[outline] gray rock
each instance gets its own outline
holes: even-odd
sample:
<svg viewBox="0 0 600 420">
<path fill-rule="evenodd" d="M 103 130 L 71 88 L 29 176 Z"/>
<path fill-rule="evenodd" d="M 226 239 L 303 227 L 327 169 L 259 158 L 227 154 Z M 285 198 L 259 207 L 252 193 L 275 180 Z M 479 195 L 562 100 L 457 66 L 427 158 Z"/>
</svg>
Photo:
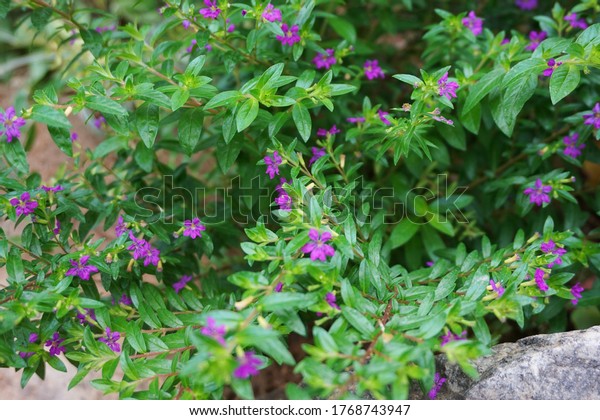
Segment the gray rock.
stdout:
<svg viewBox="0 0 600 420">
<path fill-rule="evenodd" d="M 532 400 L 539 399 L 550 400 L 569 400 L 600 399 L 600 326 L 588 329 L 554 334 L 532 336 L 519 340 L 515 343 L 504 343 L 493 347 L 493 353 L 489 356 L 476 360 L 474 364 L 480 375 L 479 381 L 474 381 L 465 375 L 457 365 L 451 364 L 442 359 L 438 360 L 440 373 L 448 379 L 438 394 L 438 399 L 474 399 L 497 400 L 513 399 Z"/>
</svg>

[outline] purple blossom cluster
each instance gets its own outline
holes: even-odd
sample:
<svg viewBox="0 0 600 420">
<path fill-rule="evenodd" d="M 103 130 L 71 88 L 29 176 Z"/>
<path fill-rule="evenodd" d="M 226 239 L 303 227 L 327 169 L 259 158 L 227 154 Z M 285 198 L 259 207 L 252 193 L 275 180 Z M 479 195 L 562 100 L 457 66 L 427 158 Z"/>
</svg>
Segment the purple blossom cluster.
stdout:
<svg viewBox="0 0 600 420">
<path fill-rule="evenodd" d="M 15 207 L 15 211 L 17 216 L 25 216 L 34 213 L 35 209 L 38 207 L 38 203 L 35 199 L 31 199 L 31 195 L 27 192 L 23 192 L 19 198 L 13 198 L 9 201 L 12 206 Z"/>
<path fill-rule="evenodd" d="M 184 226 L 183 235 L 192 239 L 194 239 L 198 237 L 202 237 L 202 232 L 206 230 L 206 227 L 201 223 L 200 219 L 196 217 L 191 220 L 184 220 Z"/>
<path fill-rule="evenodd" d="M 216 341 L 223 346 L 225 346 L 226 342 L 224 337 L 226 333 L 226 327 L 223 325 L 217 325 L 216 320 L 211 317 L 207 317 L 206 321 L 206 325 L 200 331 L 202 335 L 213 338 Z"/>
<path fill-rule="evenodd" d="M 280 178 L 280 183 L 276 186 L 276 190 L 278 195 L 275 199 L 275 203 L 279 206 L 280 210 L 289 211 L 292 209 L 292 200 L 288 193 L 283 189 L 284 184 L 290 184 L 285 178 Z"/>
<path fill-rule="evenodd" d="M 337 60 L 335 56 L 335 52 L 334 49 L 326 49 L 325 53 L 318 53 L 313 60 L 313 62 L 318 70 L 322 68 L 326 69 L 330 69 L 334 65 L 336 64 Z"/>
<path fill-rule="evenodd" d="M 57 356 L 61 353 L 64 353 L 66 350 L 62 343 L 65 341 L 60 336 L 59 332 L 54 332 L 52 338 L 47 340 L 45 343 L 45 346 L 50 348 L 49 349 L 50 356 Z"/>
<path fill-rule="evenodd" d="M 153 265 L 158 266 L 160 259 L 160 251 L 152 246 L 143 238 L 137 239 L 131 231 L 129 233 L 129 237 L 133 243 L 128 247 L 128 250 L 133 251 L 132 257 L 136 260 L 144 258 L 143 264 L 144 266 Z"/>
<path fill-rule="evenodd" d="M 576 29 L 586 29 L 588 26 L 586 21 L 585 18 L 583 18 L 579 19 L 576 13 L 570 13 L 564 17 L 564 20 L 568 22 L 571 28 Z"/>
<path fill-rule="evenodd" d="M 28 340 L 28 344 L 32 344 L 36 343 L 39 337 L 38 333 L 32 332 L 34 333 L 30 333 Z M 32 352 L 23 352 L 21 351 L 18 353 L 21 358 L 25 359 L 30 357 L 34 355 L 36 353 Z"/>
<path fill-rule="evenodd" d="M 26 123 L 25 119 L 16 116 L 15 110 L 13 106 L 8 107 L 4 113 L 0 112 L 0 133 L 0 137 L 6 134 L 6 140 L 9 144 L 14 138 L 19 139 L 21 134 L 21 129 Z"/>
<path fill-rule="evenodd" d="M 340 310 L 341 309 L 339 305 L 336 302 L 336 297 L 334 293 L 328 292 L 326 295 L 325 300 L 328 305 L 332 308 L 338 310 Z"/>
<path fill-rule="evenodd" d="M 499 298 L 500 297 L 504 294 L 505 290 L 501 283 L 500 282 L 496 282 L 492 279 L 491 278 L 489 282 L 493 292 L 494 290 L 497 294 Z"/>
<path fill-rule="evenodd" d="M 324 148 L 311 147 L 312 155 L 309 161 L 308 165 L 309 167 L 311 166 L 322 157 L 326 155 L 326 152 Z"/>
<path fill-rule="evenodd" d="M 432 400 L 436 398 L 443 385 L 446 381 L 446 378 L 441 377 L 440 373 L 435 373 L 434 378 L 434 382 L 433 386 L 429 392 L 427 397 Z"/>
<path fill-rule="evenodd" d="M 534 51 L 539 45 L 543 40 L 547 38 L 547 33 L 544 31 L 536 32 L 538 31 L 532 31 L 529 33 L 529 37 L 530 43 L 527 45 L 526 50 L 530 51 Z"/>
<path fill-rule="evenodd" d="M 278 21 L 282 21 L 282 15 L 281 10 L 276 8 L 271 4 L 269 3 L 264 10 L 261 15 L 262 18 L 266 21 L 273 22 Z"/>
<path fill-rule="evenodd" d="M 90 280 L 91 275 L 98 272 L 98 268 L 93 265 L 88 263 L 90 256 L 88 255 L 84 255 L 78 260 L 70 259 L 71 268 L 64 274 L 67 276 L 77 276 L 82 280 L 86 281 Z"/>
<path fill-rule="evenodd" d="M 177 295 L 189 282 L 193 280 L 192 276 L 188 275 L 183 275 L 180 280 L 174 283 L 172 286 L 174 290 Z"/>
<path fill-rule="evenodd" d="M 549 287 L 548 286 L 546 282 L 547 274 L 544 270 L 540 268 L 536 268 L 534 276 L 535 283 L 542 292 L 547 291 Z"/>
<path fill-rule="evenodd" d="M 542 74 L 546 77 L 550 77 L 553 73 L 556 68 L 557 68 L 564 63 L 560 62 L 557 62 L 554 58 L 547 60 L 547 63 L 548 67 L 544 70 Z"/>
<path fill-rule="evenodd" d="M 563 153 L 567 156 L 574 158 L 576 158 L 582 154 L 581 150 L 585 148 L 585 143 L 577 144 L 579 137 L 578 133 L 574 133 L 570 136 L 565 136 L 563 139 L 563 143 L 565 146 Z"/>
<path fill-rule="evenodd" d="M 338 129 L 336 125 L 334 125 L 328 130 L 324 128 L 319 128 L 316 133 L 318 137 L 323 137 L 332 136 L 341 132 L 342 131 Z"/>
<path fill-rule="evenodd" d="M 368 80 L 372 80 L 378 78 L 384 79 L 385 75 L 382 69 L 379 65 L 377 60 L 367 60 L 364 64 L 364 72 L 365 76 Z"/>
<path fill-rule="evenodd" d="M 582 293 L 584 290 L 580 283 L 576 283 L 571 289 L 570 291 L 574 298 L 571 302 L 575 307 L 578 303 L 579 299 L 581 299 L 582 295 Z"/>
<path fill-rule="evenodd" d="M 105 343 L 112 351 L 117 352 L 121 351 L 120 343 L 119 345 L 118 341 L 121 337 L 120 333 L 115 331 L 111 332 L 110 328 L 107 327 L 105 330 L 105 336 L 98 338 L 98 341 Z"/>
<path fill-rule="evenodd" d="M 584 125 L 591 125 L 596 129 L 600 129 L 600 102 L 599 102 L 597 103 L 596 103 L 592 110 L 593 111 L 589 114 L 585 114 L 583 115 L 584 121 Z"/>
<path fill-rule="evenodd" d="M 84 310 L 86 311 L 84 312 L 77 311 L 76 317 L 79 321 L 81 325 L 90 324 L 90 320 L 95 321 L 97 321 L 94 309 L 88 309 L 90 308 Z"/>
<path fill-rule="evenodd" d="M 279 165 L 281 165 L 282 161 L 281 157 L 277 151 L 274 151 L 272 156 L 264 156 L 264 163 L 267 165 L 266 172 L 269 176 L 271 180 L 276 176 L 274 175 L 279 175 Z"/>
<path fill-rule="evenodd" d="M 322 261 L 326 261 L 327 257 L 333 257 L 335 254 L 335 249 L 326 243 L 331 240 L 332 234 L 326 231 L 320 234 L 317 229 L 311 228 L 309 232 L 309 242 L 302 247 L 301 251 L 305 254 L 310 254 L 310 258 L 314 261 L 318 260 Z"/>
<path fill-rule="evenodd" d="M 516 0 L 515 3 L 520 9 L 525 10 L 532 10 L 538 7 L 538 0 Z"/>
<path fill-rule="evenodd" d="M 218 8 L 217 1 L 218 0 L 204 0 L 204 3 L 206 7 L 199 10 L 199 13 L 206 19 L 217 19 L 221 12 L 221 8 Z"/>
<path fill-rule="evenodd" d="M 301 38 L 299 34 L 299 29 L 298 25 L 294 25 L 290 27 L 286 22 L 281 25 L 282 32 L 283 30 L 284 35 L 276 35 L 276 39 L 281 42 L 282 45 L 287 45 L 291 46 L 296 43 L 300 42 Z"/>
<path fill-rule="evenodd" d="M 449 100 L 457 97 L 456 92 L 460 85 L 456 82 L 451 81 L 450 83 L 448 80 L 448 71 L 438 81 L 438 92 L 440 96 L 445 96 Z"/>
<path fill-rule="evenodd" d="M 529 187 L 524 190 L 524 194 L 529 196 L 530 203 L 536 204 L 537 206 L 541 206 L 545 203 L 550 203 L 551 200 L 549 194 L 552 190 L 552 187 L 549 185 L 544 185 L 539 177 L 535 182 L 534 187 Z"/>
<path fill-rule="evenodd" d="M 476 36 L 482 33 L 483 29 L 483 19 L 477 17 L 474 11 L 470 11 L 466 17 L 462 19 L 462 24 L 472 32 Z"/>
<path fill-rule="evenodd" d="M 540 250 L 546 254 L 556 255 L 556 257 L 553 261 L 548 264 L 548 268 L 552 268 L 556 265 L 562 264 L 562 256 L 568 251 L 562 247 L 558 247 L 552 239 L 551 239 L 546 242 L 543 242 L 540 246 Z"/>
<path fill-rule="evenodd" d="M 259 369 L 262 365 L 262 361 L 255 356 L 254 352 L 248 351 L 242 356 L 237 358 L 238 365 L 233 374 L 235 378 L 240 379 L 246 379 L 259 373 L 258 367 Z"/>
</svg>

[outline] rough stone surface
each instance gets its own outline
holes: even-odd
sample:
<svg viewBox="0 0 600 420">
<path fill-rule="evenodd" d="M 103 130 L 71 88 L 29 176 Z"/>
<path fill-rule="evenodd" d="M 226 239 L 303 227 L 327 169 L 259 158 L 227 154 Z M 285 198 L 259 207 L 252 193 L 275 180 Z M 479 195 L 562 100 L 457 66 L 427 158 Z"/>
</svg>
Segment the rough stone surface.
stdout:
<svg viewBox="0 0 600 420">
<path fill-rule="evenodd" d="M 474 399 L 499 400 L 512 399 L 529 400 L 542 399 L 565 400 L 600 399 L 600 325 L 589 329 L 553 334 L 532 336 L 519 340 L 515 343 L 504 343 L 494 347 L 492 355 L 479 359 L 474 363 L 480 375 L 479 381 L 473 381 L 463 373 L 457 365 L 450 364 L 440 359 L 440 372 L 447 380 L 438 395 L 437 399 Z"/>
</svg>

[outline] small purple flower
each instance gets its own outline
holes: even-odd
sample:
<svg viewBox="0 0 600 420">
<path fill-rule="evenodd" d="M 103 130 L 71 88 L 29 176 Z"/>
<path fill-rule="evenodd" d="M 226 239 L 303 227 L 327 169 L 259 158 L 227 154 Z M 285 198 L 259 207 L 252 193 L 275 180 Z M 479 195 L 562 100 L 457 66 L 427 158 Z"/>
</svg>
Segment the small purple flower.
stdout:
<svg viewBox="0 0 600 420">
<path fill-rule="evenodd" d="M 444 117 L 440 115 L 431 115 L 431 118 L 435 120 L 451 126 L 453 126 L 453 120 L 447 119 Z"/>
<path fill-rule="evenodd" d="M 568 24 L 573 28 L 586 29 L 588 26 L 586 21 L 585 18 L 578 19 L 578 17 L 576 13 L 571 13 L 564 17 L 565 22 L 566 21 L 570 23 Z"/>
<path fill-rule="evenodd" d="M 227 32 L 231 33 L 235 31 L 235 26 L 234 24 L 230 24 L 227 28 Z"/>
<path fill-rule="evenodd" d="M 538 0 L 516 0 L 515 2 L 518 7 L 523 10 L 531 10 L 535 9 L 538 5 Z"/>
<path fill-rule="evenodd" d="M 208 7 L 200 9 L 199 12 L 204 18 L 209 19 L 217 19 L 222 10 L 217 7 L 217 0 L 204 0 L 204 4 Z"/>
<path fill-rule="evenodd" d="M 499 282 L 496 283 L 493 279 L 490 279 L 490 286 L 491 286 L 493 291 L 497 293 L 498 297 L 500 297 L 504 294 L 505 290 L 501 283 Z"/>
<path fill-rule="evenodd" d="M 544 31 L 537 32 L 532 30 L 529 34 L 530 43 L 526 48 L 526 50 L 533 51 L 537 48 L 542 41 L 547 38 L 547 33 Z"/>
<path fill-rule="evenodd" d="M 226 332 L 226 327 L 223 325 L 217 325 L 216 320 L 211 317 L 207 317 L 206 321 L 206 325 L 201 329 L 201 334 L 208 337 L 212 338 L 223 346 L 225 346 L 226 342 L 224 336 Z"/>
<path fill-rule="evenodd" d="M 545 253 L 552 253 L 556 250 L 556 246 L 555 242 L 551 239 L 546 242 L 541 243 L 540 248 L 541 251 Z"/>
<path fill-rule="evenodd" d="M 191 25 L 191 21 L 187 19 L 186 19 L 182 21 L 182 25 L 187 31 Z"/>
<path fill-rule="evenodd" d="M 545 277 L 546 275 L 545 271 L 539 268 L 538 267 L 535 271 L 534 279 L 538 287 L 541 291 L 547 291 L 549 287 L 548 286 L 545 281 Z"/>
<path fill-rule="evenodd" d="M 476 36 L 482 33 L 482 28 L 483 20 L 477 17 L 474 11 L 470 11 L 467 17 L 462 19 L 462 24 L 466 27 Z"/>
<path fill-rule="evenodd" d="M 542 74 L 547 77 L 550 77 L 553 73 L 554 70 L 559 66 L 563 64 L 562 62 L 557 62 L 553 59 L 549 59 L 547 62 L 548 67 L 544 70 Z"/>
<path fill-rule="evenodd" d="M 268 4 L 264 10 L 261 16 L 264 20 L 271 22 L 278 21 L 282 21 L 282 14 L 280 9 L 276 9 L 272 4 Z M 245 15 L 245 9 L 241 14 Z"/>
<path fill-rule="evenodd" d="M 98 268 L 95 266 L 88 263 L 90 256 L 88 255 L 84 255 L 78 261 L 71 259 L 70 262 L 72 267 L 64 274 L 67 276 L 77 276 L 83 280 L 88 281 L 93 273 L 98 272 Z"/>
<path fill-rule="evenodd" d="M 441 388 L 446 381 L 446 378 L 441 377 L 440 373 L 435 373 L 433 386 L 429 392 L 428 395 L 429 399 L 434 400 L 437 396 L 437 395 L 441 389 Z"/>
<path fill-rule="evenodd" d="M 172 285 L 173 288 L 177 294 L 191 281 L 192 281 L 192 276 L 186 275 L 184 275 L 180 280 Z"/>
<path fill-rule="evenodd" d="M 364 117 L 348 117 L 346 120 L 351 123 L 364 123 L 366 120 L 366 118 Z"/>
<path fill-rule="evenodd" d="M 460 335 L 455 334 L 450 331 L 447 332 L 447 333 L 442 336 L 441 337 L 441 344 L 440 342 L 441 348 L 450 342 L 455 341 L 461 341 L 466 340 L 466 336 L 467 332 L 463 331 Z"/>
<path fill-rule="evenodd" d="M 188 53 L 192 53 L 194 46 L 198 44 L 197 43 L 196 39 L 192 39 L 191 44 L 186 48 L 186 52 Z"/>
<path fill-rule="evenodd" d="M 247 13 L 247 9 L 246 11 L 245 9 L 241 11 L 242 16 L 244 16 L 245 17 Z"/>
<path fill-rule="evenodd" d="M 29 192 L 25 192 L 21 194 L 20 198 L 14 198 L 10 199 L 10 204 L 15 207 L 16 214 L 17 216 L 26 215 L 32 214 L 38 206 L 38 202 L 31 198 Z"/>
<path fill-rule="evenodd" d="M 529 187 L 524 190 L 524 194 L 529 196 L 530 203 L 536 204 L 537 206 L 541 206 L 545 203 L 550 203 L 550 197 L 548 194 L 552 191 L 552 187 L 548 185 L 543 185 L 542 181 L 539 177 L 535 183 L 535 188 Z"/>
<path fill-rule="evenodd" d="M 336 295 L 330 292 L 326 294 L 325 300 L 328 305 L 334 309 L 339 310 L 341 309 L 337 303 L 336 302 Z"/>
<path fill-rule="evenodd" d="M 78 137 L 78 133 L 74 132 L 72 132 L 70 137 L 71 141 L 72 142 L 73 142 L 77 141 L 79 136 Z"/>
<path fill-rule="evenodd" d="M 192 220 L 186 220 L 184 223 L 184 228 L 183 235 L 194 239 L 197 237 L 202 237 L 201 232 L 206 230 L 206 227 L 201 223 L 200 219 L 196 217 Z"/>
<path fill-rule="evenodd" d="M 138 239 L 134 236 L 133 232 L 129 231 L 129 237 L 133 242 L 128 248 L 128 250 L 133 251 L 133 258 L 137 260 L 143 257 L 146 252 L 146 250 L 149 246 L 148 242 L 144 238 Z"/>
<path fill-rule="evenodd" d="M 334 55 L 334 49 L 326 49 L 326 53 L 318 53 L 313 60 L 313 62 L 318 70 L 322 68 L 326 69 L 330 69 L 334 65 L 336 64 L 337 60 Z"/>
<path fill-rule="evenodd" d="M 582 293 L 584 290 L 580 283 L 576 283 L 571 289 L 570 291 L 574 298 L 571 302 L 573 305 L 577 305 L 579 300 L 582 296 Z"/>
<path fill-rule="evenodd" d="M 292 209 L 292 200 L 288 193 L 284 191 L 282 193 L 281 191 L 279 196 L 275 198 L 274 202 L 280 207 L 280 210 L 289 211 Z"/>
<path fill-rule="evenodd" d="M 49 352 L 51 356 L 57 356 L 61 353 L 65 353 L 65 347 L 61 345 L 64 341 L 64 339 L 60 338 L 60 336 L 58 332 L 54 332 L 54 333 L 51 339 L 47 340 L 45 344 L 46 347 L 50 347 Z"/>
<path fill-rule="evenodd" d="M 100 116 L 95 118 L 94 121 L 94 125 L 98 130 L 102 129 L 103 125 L 107 124 L 106 123 L 106 120 L 104 116 L 100 115 Z"/>
<path fill-rule="evenodd" d="M 59 220 L 57 218 L 55 221 L 55 226 L 52 230 L 53 234 L 55 235 L 59 235 L 61 230 L 61 224 Z"/>
<path fill-rule="evenodd" d="M 557 256 L 554 260 L 547 264 L 548 268 L 552 268 L 556 265 L 560 265 L 564 262 L 562 260 L 562 255 L 563 255 L 568 251 L 564 248 L 558 248 L 552 253 Z"/>
<path fill-rule="evenodd" d="M 30 333 L 28 340 L 29 342 L 30 343 L 32 344 L 38 341 L 39 336 L 38 334 L 34 332 L 35 333 Z"/>
<path fill-rule="evenodd" d="M 122 294 L 122 295 L 119 300 L 119 303 L 128 306 L 132 306 L 133 304 L 132 300 L 125 294 Z"/>
<path fill-rule="evenodd" d="M 427 267 L 431 267 L 435 264 L 434 261 L 428 261 L 425 263 Z"/>
<path fill-rule="evenodd" d="M 341 132 L 342 131 L 338 129 L 336 125 L 334 125 L 328 130 L 324 128 L 319 128 L 317 131 L 317 136 L 321 137 L 325 137 L 337 134 Z"/>
<path fill-rule="evenodd" d="M 448 71 L 438 81 L 438 93 L 440 96 L 444 96 L 449 100 L 457 97 L 456 92 L 460 85 L 456 82 L 448 82 Z"/>
<path fill-rule="evenodd" d="M 332 257 L 335 253 L 335 249 L 331 246 L 325 243 L 331 240 L 331 233 L 325 231 L 321 235 L 317 229 L 311 228 L 309 232 L 309 242 L 302 247 L 301 251 L 305 254 L 310 253 L 311 260 L 315 261 L 317 260 L 326 261 L 327 257 Z"/>
<path fill-rule="evenodd" d="M 146 252 L 144 256 L 144 263 L 143 261 L 144 266 L 152 265 L 157 266 L 160 260 L 160 251 L 157 249 L 149 245 L 146 250 Z"/>
<path fill-rule="evenodd" d="M 282 45 L 289 45 L 291 46 L 296 43 L 300 42 L 301 38 L 299 34 L 299 29 L 298 25 L 294 25 L 290 27 L 284 22 L 281 27 L 282 31 L 285 32 L 283 36 L 277 34 L 276 39 L 281 42 Z"/>
<path fill-rule="evenodd" d="M 58 185 L 57 185 L 53 187 L 44 186 L 46 185 L 41 186 L 41 189 L 45 191 L 46 192 L 52 192 L 57 193 L 55 192 L 63 191 L 64 189 L 59 183 Z"/>
<path fill-rule="evenodd" d="M 368 80 L 372 80 L 378 78 L 384 78 L 385 75 L 382 69 L 379 65 L 377 60 L 367 60 L 364 64 L 364 73 Z"/>
<path fill-rule="evenodd" d="M 121 214 L 117 220 L 117 224 L 115 228 L 115 232 L 119 237 L 123 235 L 126 231 L 127 233 L 127 224 L 125 223 L 123 218 Z"/>
<path fill-rule="evenodd" d="M 388 112 L 382 111 L 380 108 L 378 111 L 378 115 L 382 123 L 383 123 L 388 126 L 392 124 L 392 122 L 386 117 L 390 114 Z"/>
<path fill-rule="evenodd" d="M 577 144 L 579 136 L 578 133 L 574 133 L 570 136 L 566 136 L 562 139 L 565 146 L 563 153 L 567 156 L 574 158 L 576 158 L 582 154 L 581 149 L 585 148 L 585 144 Z"/>
<path fill-rule="evenodd" d="M 96 317 L 95 312 L 93 309 L 85 309 L 84 313 L 78 311 L 76 315 L 76 317 L 82 325 L 86 324 L 87 322 L 89 325 L 89 319 L 96 321 Z"/>
<path fill-rule="evenodd" d="M 107 327 L 105 331 L 106 336 L 98 338 L 98 341 L 105 343 L 112 351 L 116 352 L 120 352 L 121 350 L 120 344 L 118 342 L 121 336 L 119 332 L 111 332 L 110 328 Z"/>
<path fill-rule="evenodd" d="M 254 352 L 248 350 L 243 357 L 238 357 L 238 366 L 235 370 L 233 374 L 235 378 L 240 379 L 246 379 L 259 373 L 258 369 L 262 364 L 261 360 L 254 356 Z"/>
<path fill-rule="evenodd" d="M 0 124 L 3 128 L 0 132 L 0 136 L 6 134 L 6 139 L 8 143 L 12 142 L 13 138 L 19 139 L 21 134 L 20 130 L 26 123 L 25 119 L 21 117 L 17 117 L 15 111 L 14 107 L 9 106 L 4 113 L 0 112 Z"/>
<path fill-rule="evenodd" d="M 274 151 L 271 158 L 270 156 L 264 156 L 264 163 L 267 165 L 266 172 L 269 176 L 271 180 L 276 176 L 274 175 L 279 175 L 279 165 L 283 162 L 278 152 Z"/>
<path fill-rule="evenodd" d="M 584 121 L 584 125 L 593 125 L 595 129 L 600 129 L 600 102 L 597 102 L 593 108 L 592 113 L 583 115 Z"/>
<path fill-rule="evenodd" d="M 311 152 L 312 150 L 312 156 L 309 161 L 308 165 L 309 167 L 319 159 L 327 154 L 324 148 L 311 147 Z"/>
<path fill-rule="evenodd" d="M 275 286 L 274 291 L 274 292 L 279 293 L 282 291 L 284 285 L 283 282 L 280 282 Z"/>
</svg>

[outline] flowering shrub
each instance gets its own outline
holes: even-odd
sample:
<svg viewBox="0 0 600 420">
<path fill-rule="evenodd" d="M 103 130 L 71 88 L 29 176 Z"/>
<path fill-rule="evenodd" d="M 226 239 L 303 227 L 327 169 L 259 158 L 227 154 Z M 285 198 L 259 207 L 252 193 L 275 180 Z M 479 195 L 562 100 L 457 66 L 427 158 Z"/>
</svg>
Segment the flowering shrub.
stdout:
<svg viewBox="0 0 600 420">
<path fill-rule="evenodd" d="M 252 381 L 264 370 L 290 365 L 303 381 L 298 385 L 291 376 L 285 389 L 289 398 L 338 398 L 370 394 L 377 398 L 407 398 L 411 383 L 418 383 L 424 395 L 434 398 L 446 381 L 436 370 L 435 354 L 443 354 L 475 377 L 470 361 L 487 353 L 504 336 L 567 329 L 577 311 L 599 304 L 600 287 L 592 281 L 600 269 L 598 238 L 599 195 L 589 167 L 600 160 L 596 141 L 600 138 L 600 25 L 592 21 L 600 11 L 597 1 L 563 5 L 540 1 L 492 2 L 475 10 L 464 9 L 465 2 L 441 2 L 452 11 L 435 9 L 426 1 L 374 2 L 173 0 L 156 7 L 154 1 L 112 2 L 110 10 L 95 10 L 79 1 L 0 0 L 4 28 L 30 37 L 31 47 L 56 54 L 57 64 L 27 97 L 23 95 L 0 112 L 0 211 L 5 229 L 0 231 L 0 265 L 6 267 L 7 281 L 0 291 L 0 366 L 22 370 L 22 385 L 48 367 L 65 371 L 64 359 L 78 368 L 70 387 L 99 370 L 93 386 L 124 398 L 222 398 L 230 394 L 253 399 Z M 68 165 L 51 180 L 29 171 L 27 151 L 36 134 L 36 124 L 49 132 Z M 95 148 L 85 150 L 71 124 L 79 118 L 103 136 Z M 303 336 L 302 352 L 290 352 L 289 342 Z"/>
</svg>

